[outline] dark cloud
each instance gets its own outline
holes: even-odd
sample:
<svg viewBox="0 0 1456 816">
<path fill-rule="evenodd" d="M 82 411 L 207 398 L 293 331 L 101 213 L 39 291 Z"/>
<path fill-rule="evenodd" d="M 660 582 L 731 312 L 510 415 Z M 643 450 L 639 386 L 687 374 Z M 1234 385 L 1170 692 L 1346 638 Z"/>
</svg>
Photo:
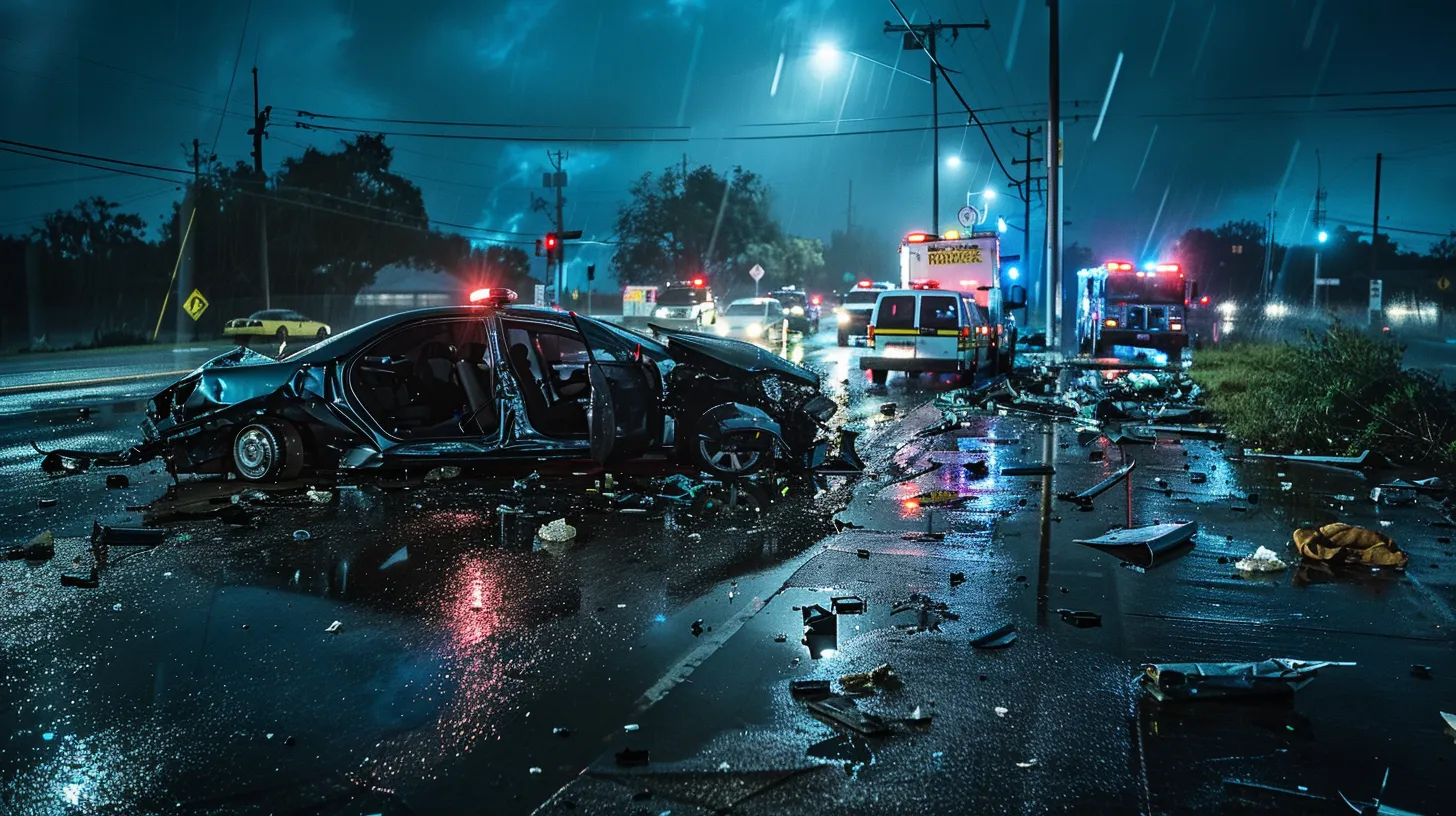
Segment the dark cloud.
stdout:
<svg viewBox="0 0 1456 816">
<path fill-rule="evenodd" d="M 926 84 L 850 56 L 828 75 L 815 70 L 814 49 L 824 41 L 924 76 L 927 62 L 880 29 L 896 12 L 883 0 L 435 0 L 407 5 L 391 0 L 254 0 L 211 3 L 0 0 L 0 102 L 7 115 L 0 137 L 149 163 L 184 167 L 181 144 L 198 137 L 227 161 L 247 159 L 252 64 L 259 64 L 264 102 L 276 108 L 268 163 L 348 135 L 297 129 L 297 110 L 346 116 L 489 122 L 530 127 L 474 133 L 595 137 L 693 137 L 688 143 L 558 145 L 571 152 L 568 208 L 573 225 L 605 238 L 631 179 L 679 161 L 748 166 L 768 178 L 790 231 L 821 236 L 844 224 L 848 183 L 854 180 L 856 221 L 876 225 L 887 236 L 929 226 L 930 142 L 925 131 L 746 142 L 727 137 L 833 131 L 834 125 L 767 129 L 753 124 L 843 120 L 840 130 L 923 128 L 930 98 Z M 1317 150 L 1333 216 L 1368 217 L 1375 151 L 1385 152 L 1389 224 L 1437 232 L 1449 229 L 1456 143 L 1442 144 L 1456 109 L 1319 113 L 1327 109 L 1456 103 L 1456 94 L 1379 94 L 1389 90 L 1456 87 L 1445 39 L 1456 14 L 1443 2 L 1354 3 L 1349 0 L 1109 0 L 1063 4 L 1063 73 L 1069 236 L 1107 252 L 1132 253 L 1160 245 L 1191 225 L 1280 210 L 1281 237 L 1298 241 L 1315 184 Z M 903 0 L 907 15 L 994 23 L 990 32 L 970 31 L 940 50 L 962 93 L 991 123 L 1046 115 L 1046 12 L 1042 0 Z M 536 235 L 548 222 L 528 207 L 552 143 L 401 138 L 393 138 L 400 170 L 418 179 L 435 218 Z M 94 171 L 0 153 L 0 229 L 17 229 L 37 214 L 99 191 L 154 217 L 174 194 L 164 183 L 127 177 L 98 183 Z M 943 218 L 986 185 L 1010 193 L 981 133 L 958 125 L 942 131 L 942 155 L 961 155 L 962 167 L 942 172 Z M 1025 149 L 1004 124 L 988 127 L 1003 162 Z M 1099 138 L 1090 138 L 1119 51 L 1124 60 Z M 1024 16 L 1016 43 L 1009 40 L 1020 5 Z M 343 126 L 412 129 L 360 120 Z M 997 212 L 1019 214 L 1003 194 Z M 943 87 L 942 110 L 958 104 Z"/>
</svg>

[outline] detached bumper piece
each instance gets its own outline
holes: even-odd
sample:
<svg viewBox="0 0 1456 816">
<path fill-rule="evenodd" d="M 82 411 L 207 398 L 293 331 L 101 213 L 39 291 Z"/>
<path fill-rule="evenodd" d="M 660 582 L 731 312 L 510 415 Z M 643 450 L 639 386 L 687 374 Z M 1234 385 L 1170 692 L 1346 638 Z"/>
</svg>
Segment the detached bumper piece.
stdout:
<svg viewBox="0 0 1456 816">
<path fill-rule="evenodd" d="M 46 472 L 56 474 L 80 473 L 88 469 L 93 464 L 100 467 L 124 467 L 137 465 L 155 458 L 161 451 L 161 442 L 147 442 L 121 451 L 86 451 L 63 449 L 43 450 L 32 440 L 31 445 L 35 451 L 43 456 L 41 466 Z"/>
<path fill-rule="evenodd" d="M 1308 661 L 1285 658 L 1274 658 L 1257 662 L 1241 663 L 1175 663 L 1146 665 L 1139 679 L 1142 689 L 1161 702 L 1236 697 L 1283 696 L 1291 695 L 1312 681 L 1320 668 L 1336 666 L 1354 666 L 1354 662 Z"/>
</svg>

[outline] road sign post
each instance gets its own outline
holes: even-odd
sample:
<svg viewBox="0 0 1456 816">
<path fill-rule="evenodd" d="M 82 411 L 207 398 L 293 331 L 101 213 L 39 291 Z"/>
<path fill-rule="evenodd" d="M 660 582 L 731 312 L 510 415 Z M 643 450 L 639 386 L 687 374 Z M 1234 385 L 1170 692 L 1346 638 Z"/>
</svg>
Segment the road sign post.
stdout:
<svg viewBox="0 0 1456 816">
<path fill-rule="evenodd" d="M 1379 314 L 1383 308 L 1383 281 L 1379 279 L 1371 279 L 1369 286 L 1368 321 L 1368 325 L 1373 325 L 1379 318 Z"/>
<path fill-rule="evenodd" d="M 183 309 L 185 312 L 194 322 L 198 321 L 210 304 L 198 289 L 194 289 L 184 302 Z"/>
<path fill-rule="evenodd" d="M 750 277 L 754 280 L 755 286 L 755 298 L 759 297 L 759 283 L 764 276 L 765 272 L 761 265 L 755 264 L 749 271 Z"/>
</svg>

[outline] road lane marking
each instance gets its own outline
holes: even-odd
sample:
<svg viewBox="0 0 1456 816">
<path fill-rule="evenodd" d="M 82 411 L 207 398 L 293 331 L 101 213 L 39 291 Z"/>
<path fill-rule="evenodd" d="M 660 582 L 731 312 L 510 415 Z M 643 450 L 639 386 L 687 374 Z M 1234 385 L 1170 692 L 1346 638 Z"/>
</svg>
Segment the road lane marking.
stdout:
<svg viewBox="0 0 1456 816">
<path fill-rule="evenodd" d="M 62 381 L 19 385 L 0 387 L 0 396 L 55 390 L 68 390 L 80 388 L 116 384 L 154 379 L 177 377 L 190 373 L 193 369 L 88 379 Z"/>
</svg>

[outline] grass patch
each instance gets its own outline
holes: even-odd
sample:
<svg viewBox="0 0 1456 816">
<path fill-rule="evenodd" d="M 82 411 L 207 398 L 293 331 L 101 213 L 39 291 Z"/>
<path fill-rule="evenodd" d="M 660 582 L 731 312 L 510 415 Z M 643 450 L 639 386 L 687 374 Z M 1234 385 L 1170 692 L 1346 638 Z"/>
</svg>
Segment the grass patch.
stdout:
<svg viewBox="0 0 1456 816">
<path fill-rule="evenodd" d="M 1456 394 L 1425 373 L 1408 371 L 1401 367 L 1403 349 L 1398 344 L 1338 325 L 1321 334 L 1309 333 L 1302 343 L 1245 343 L 1196 353 L 1189 375 L 1205 392 L 1207 406 L 1223 420 L 1228 433 L 1247 446 L 1274 451 L 1329 455 L 1356 455 L 1369 448 L 1398 463 L 1456 466 Z"/>
</svg>

